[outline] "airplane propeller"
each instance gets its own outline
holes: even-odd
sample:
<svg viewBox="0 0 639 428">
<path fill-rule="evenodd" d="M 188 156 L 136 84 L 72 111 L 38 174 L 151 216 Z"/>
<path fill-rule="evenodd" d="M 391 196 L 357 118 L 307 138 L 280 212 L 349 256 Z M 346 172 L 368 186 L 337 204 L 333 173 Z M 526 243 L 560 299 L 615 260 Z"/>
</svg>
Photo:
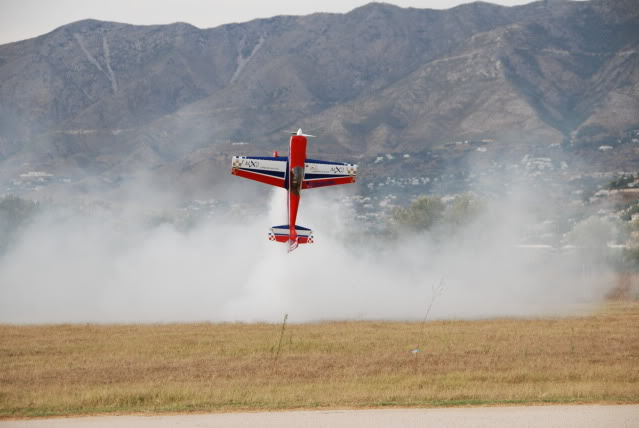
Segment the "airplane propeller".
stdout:
<svg viewBox="0 0 639 428">
<path fill-rule="evenodd" d="M 297 132 L 291 131 L 286 131 L 291 135 L 302 136 L 306 137 L 315 138 L 316 136 L 308 134 L 305 134 L 303 133 L 301 128 L 299 128 Z"/>
</svg>

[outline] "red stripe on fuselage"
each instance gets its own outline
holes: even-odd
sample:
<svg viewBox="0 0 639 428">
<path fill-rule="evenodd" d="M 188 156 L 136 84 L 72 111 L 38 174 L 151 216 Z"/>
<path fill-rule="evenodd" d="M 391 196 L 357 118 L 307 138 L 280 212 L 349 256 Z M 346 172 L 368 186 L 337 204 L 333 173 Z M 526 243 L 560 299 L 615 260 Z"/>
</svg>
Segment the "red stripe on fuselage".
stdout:
<svg viewBox="0 0 639 428">
<path fill-rule="evenodd" d="M 297 167 L 301 167 L 302 177 L 305 164 L 307 140 L 304 136 L 295 135 L 290 138 L 289 157 L 288 210 L 289 217 L 290 239 L 294 240 L 297 235 L 295 228 L 297 215 L 301 194 L 294 194 L 296 193 L 292 188 L 293 169 Z M 301 190 L 302 186 L 301 184 L 299 188 Z"/>
</svg>

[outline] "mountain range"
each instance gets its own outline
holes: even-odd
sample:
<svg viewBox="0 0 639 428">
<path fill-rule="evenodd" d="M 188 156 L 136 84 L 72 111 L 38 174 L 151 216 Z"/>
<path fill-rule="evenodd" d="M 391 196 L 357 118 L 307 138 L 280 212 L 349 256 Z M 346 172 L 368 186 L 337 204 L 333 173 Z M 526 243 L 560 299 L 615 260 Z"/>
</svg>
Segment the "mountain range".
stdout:
<svg viewBox="0 0 639 428">
<path fill-rule="evenodd" d="M 145 26 L 87 20 L 71 23 L 39 37 L 0 46 L 0 158 L 6 178 L 21 171 L 37 169 L 55 173 L 90 172 L 118 175 L 142 168 L 155 169 L 169 168 L 186 173 L 202 168 L 226 172 L 229 154 L 268 154 L 272 149 L 286 150 L 287 138 L 284 132 L 301 128 L 320 137 L 311 143 L 313 154 L 347 160 L 370 158 L 383 153 L 420 153 L 442 143 L 476 139 L 494 144 L 590 144 L 617 138 L 629 129 L 639 127 L 639 8 L 635 0 L 556 1 L 508 7 L 478 2 L 443 10 L 404 8 L 375 2 L 343 14 L 318 13 L 306 16 L 280 16 L 202 30 L 186 23 Z"/>
</svg>

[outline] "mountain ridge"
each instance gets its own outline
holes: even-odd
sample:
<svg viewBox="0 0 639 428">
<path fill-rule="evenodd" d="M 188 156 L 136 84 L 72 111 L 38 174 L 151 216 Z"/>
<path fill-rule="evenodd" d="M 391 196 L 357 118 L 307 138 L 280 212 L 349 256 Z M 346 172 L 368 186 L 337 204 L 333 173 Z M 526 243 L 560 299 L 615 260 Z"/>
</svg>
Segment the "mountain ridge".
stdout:
<svg viewBox="0 0 639 428">
<path fill-rule="evenodd" d="M 86 19 L 71 23 L 35 38 L 0 46 L 0 159 L 8 169 L 17 170 L 20 163 L 37 164 L 51 170 L 120 171 L 178 163 L 202 151 L 223 156 L 238 149 L 233 143 L 250 143 L 242 148 L 255 153 L 284 146 L 281 131 L 301 127 L 322 136 L 318 152 L 371 157 L 381 152 L 421 152 L 446 141 L 482 139 L 504 142 L 578 143 L 616 138 L 639 123 L 639 16 L 630 1 L 594 0 L 588 2 L 552 1 L 509 7 L 477 2 L 445 10 L 405 8 L 383 3 L 370 3 L 343 14 L 320 13 L 303 16 L 279 16 L 203 29 L 184 23 L 143 26 Z"/>
</svg>

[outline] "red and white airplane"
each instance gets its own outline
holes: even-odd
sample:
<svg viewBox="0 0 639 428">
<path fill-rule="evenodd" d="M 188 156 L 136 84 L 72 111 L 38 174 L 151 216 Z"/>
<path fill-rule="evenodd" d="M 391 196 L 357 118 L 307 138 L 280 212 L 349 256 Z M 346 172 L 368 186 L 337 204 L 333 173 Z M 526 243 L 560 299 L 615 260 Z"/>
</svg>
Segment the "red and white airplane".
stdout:
<svg viewBox="0 0 639 428">
<path fill-rule="evenodd" d="M 311 229 L 296 225 L 296 221 L 301 195 L 301 190 L 306 189 L 352 183 L 356 181 L 357 165 L 347 163 L 331 162 L 306 158 L 307 137 L 314 137 L 304 134 L 300 128 L 297 133 L 291 132 L 289 157 L 280 157 L 276 151 L 273 157 L 255 157 L 233 156 L 232 161 L 232 167 L 231 174 L 287 189 L 288 193 L 287 203 L 289 224 L 272 227 L 269 234 L 270 240 L 289 244 L 288 252 L 292 251 L 300 244 L 313 243 L 313 238 Z"/>
</svg>

